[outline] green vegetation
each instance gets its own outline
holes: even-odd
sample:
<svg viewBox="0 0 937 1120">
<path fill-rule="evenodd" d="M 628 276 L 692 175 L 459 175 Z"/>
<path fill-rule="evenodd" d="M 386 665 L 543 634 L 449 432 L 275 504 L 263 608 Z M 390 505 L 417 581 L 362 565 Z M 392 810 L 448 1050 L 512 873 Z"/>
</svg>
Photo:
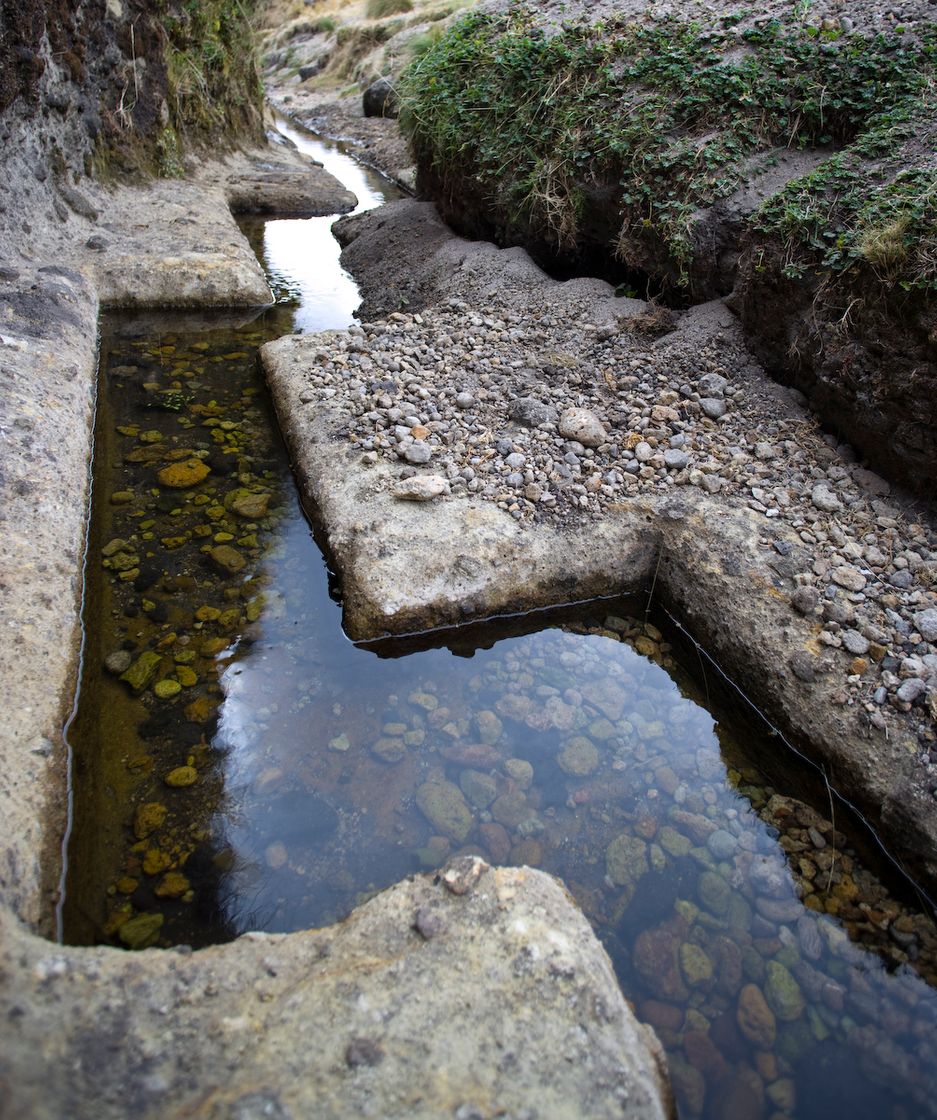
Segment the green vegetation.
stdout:
<svg viewBox="0 0 937 1120">
<path fill-rule="evenodd" d="M 436 24 L 424 32 L 418 34 L 409 39 L 405 46 L 412 62 L 423 56 L 443 38 L 445 30 L 442 25 Z"/>
<path fill-rule="evenodd" d="M 868 267 L 881 282 L 898 284 L 905 289 L 937 289 L 937 94 L 930 88 L 922 98 L 902 104 L 897 110 L 881 115 L 856 143 L 828 160 L 816 172 L 789 185 L 763 207 L 755 219 L 755 230 L 778 238 L 783 246 L 782 272 L 793 279 L 818 268 L 840 273 Z M 762 248 L 754 266 L 758 267 L 765 256 Z"/>
<path fill-rule="evenodd" d="M 413 11 L 413 5 L 412 0 L 368 0 L 366 11 L 367 18 L 372 20 L 381 19 L 393 15 Z"/>
<path fill-rule="evenodd" d="M 496 214 L 502 235 L 509 239 L 550 241 L 559 250 L 575 249 L 588 218 L 594 229 L 597 206 L 604 205 L 621 224 L 617 239 L 620 256 L 627 258 L 636 242 L 656 245 L 665 251 L 677 281 L 685 284 L 693 257 L 695 213 L 732 194 L 745 178 L 754 159 L 780 147 L 841 147 L 856 143 L 890 114 L 920 103 L 934 72 L 937 35 L 916 46 L 899 35 L 868 37 L 772 20 L 740 32 L 728 26 L 716 31 L 673 20 L 650 24 L 612 23 L 566 27 L 548 37 L 523 15 L 472 14 L 459 21 L 412 64 L 402 79 L 402 119 L 422 168 L 435 179 L 440 197 L 470 194 L 480 208 Z M 933 177 L 930 184 L 897 178 L 887 197 L 858 210 L 854 236 L 842 249 L 882 263 L 895 260 L 898 243 L 911 255 L 916 216 L 933 207 Z M 765 216 L 763 222 L 802 224 L 796 194 L 785 191 L 787 215 Z M 608 202 L 609 185 L 618 195 Z"/>
<path fill-rule="evenodd" d="M 166 66 L 171 122 L 180 140 L 205 138 L 223 133 L 239 134 L 256 127 L 257 111 L 262 94 L 255 58 L 253 19 L 257 0 L 161 0 L 160 19 L 166 33 Z"/>
</svg>

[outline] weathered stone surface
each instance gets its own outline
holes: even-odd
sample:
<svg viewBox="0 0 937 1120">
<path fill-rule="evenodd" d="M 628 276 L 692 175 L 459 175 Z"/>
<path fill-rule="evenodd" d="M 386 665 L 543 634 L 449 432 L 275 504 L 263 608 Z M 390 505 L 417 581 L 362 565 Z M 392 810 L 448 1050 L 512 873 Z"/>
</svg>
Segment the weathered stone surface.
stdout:
<svg viewBox="0 0 937 1120">
<path fill-rule="evenodd" d="M 568 439 L 577 441 L 587 447 L 596 448 L 606 441 L 607 434 L 601 420 L 590 410 L 579 408 L 567 409 L 560 417 L 559 430 L 561 435 Z"/>
<path fill-rule="evenodd" d="M 209 1120 L 247 1114 L 296 1117 L 403 1116 L 432 1120 L 443 1116 L 485 1114 L 493 1099 L 504 1112 L 520 1115 L 535 1100 L 542 1120 L 619 1118 L 626 1098 L 629 1120 L 662 1120 L 671 1115 L 655 1036 L 637 1023 L 619 991 L 610 962 L 584 918 L 555 879 L 530 869 L 485 870 L 483 862 L 455 861 L 451 888 L 424 875 L 380 894 L 336 927 L 287 935 L 249 934 L 233 944 L 189 954 L 62 948 L 27 934 L 5 912 L 0 920 L 4 983 L 0 991 L 0 1016 L 8 1023 L 16 1008 L 29 1007 L 5 1041 L 0 1059 L 5 1114 L 13 1120 L 56 1120 L 63 1115 L 123 1119 L 131 1108 L 138 1120 L 184 1115 Z M 156 915 L 141 915 L 120 930 L 124 941 L 140 949 L 159 933 Z M 509 1066 L 493 1059 L 498 1053 L 516 1055 Z M 139 1076 L 144 1053 L 148 1075 Z"/>
<path fill-rule="evenodd" d="M 402 480 L 394 485 L 392 493 L 396 499 L 420 502 L 430 501 L 448 492 L 449 486 L 444 478 L 434 475 L 427 476 L 415 476 L 411 478 Z"/>
<path fill-rule="evenodd" d="M 345 213 L 353 209 L 357 202 L 355 195 L 343 187 L 339 181 L 322 167 L 309 161 L 297 152 L 285 149 L 275 157 L 270 153 L 250 155 L 239 160 L 224 182 L 225 197 L 233 214 L 243 213 L 285 216 L 308 217 Z"/>
</svg>

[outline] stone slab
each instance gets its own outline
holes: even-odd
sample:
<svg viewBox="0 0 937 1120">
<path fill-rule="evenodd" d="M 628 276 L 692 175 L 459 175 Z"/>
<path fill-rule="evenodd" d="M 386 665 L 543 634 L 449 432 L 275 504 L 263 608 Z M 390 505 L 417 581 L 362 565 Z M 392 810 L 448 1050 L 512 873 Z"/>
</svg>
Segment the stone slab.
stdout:
<svg viewBox="0 0 937 1120">
<path fill-rule="evenodd" d="M 534 1115 L 544 1120 L 595 1119 L 663 1120 L 672 1114 L 659 1045 L 649 1028 L 639 1026 L 619 990 L 609 959 L 582 914 L 555 879 L 529 868 L 488 870 L 481 860 L 465 857 L 450 868 L 455 894 L 439 876 L 419 876 L 388 889 L 336 926 L 288 935 L 247 934 L 231 945 L 194 952 L 62 949 L 26 935 L 3 916 L 0 966 L 8 978 L 0 990 L 0 1018 L 15 1025 L 0 1051 L 0 1106 L 8 1120 L 57 1120 L 61 1117 L 216 1120 L 243 1117 L 432 1120 L 454 1116 Z"/>
</svg>

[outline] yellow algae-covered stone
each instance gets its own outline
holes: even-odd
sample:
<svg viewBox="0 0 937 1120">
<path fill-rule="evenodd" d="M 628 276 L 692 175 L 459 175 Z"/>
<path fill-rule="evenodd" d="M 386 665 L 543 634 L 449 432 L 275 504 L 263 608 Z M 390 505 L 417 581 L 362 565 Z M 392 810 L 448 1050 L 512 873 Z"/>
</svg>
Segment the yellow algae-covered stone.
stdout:
<svg viewBox="0 0 937 1120">
<path fill-rule="evenodd" d="M 175 788 L 181 788 L 193 785 L 197 780 L 198 774 L 194 767 L 187 765 L 175 768 L 164 776 L 164 782 L 169 786 Z"/>
<path fill-rule="evenodd" d="M 154 693 L 161 699 L 169 699 L 175 696 L 181 691 L 182 687 L 181 683 L 177 680 L 166 678 L 156 683 L 153 689 Z"/>
<path fill-rule="evenodd" d="M 165 487 L 182 489 L 196 485 L 205 479 L 210 472 L 209 466 L 201 460 L 194 458 L 171 464 L 158 471 L 157 478 L 161 485 Z"/>
<path fill-rule="evenodd" d="M 121 925 L 118 931 L 120 939 L 132 950 L 141 950 L 152 946 L 157 942 L 164 919 L 164 915 L 155 913 L 140 914 Z"/>
<path fill-rule="evenodd" d="M 165 821 L 167 814 L 166 806 L 158 802 L 149 802 L 142 805 L 137 809 L 134 820 L 134 834 L 139 840 L 143 840 L 153 832 L 162 826 Z"/>
<path fill-rule="evenodd" d="M 210 550 L 209 555 L 216 568 L 227 574 L 236 574 L 246 567 L 247 561 L 237 550 L 228 545 L 222 544 Z"/>
<path fill-rule="evenodd" d="M 171 866 L 172 860 L 170 856 L 165 852 L 157 848 L 149 848 L 145 854 L 143 862 L 143 869 L 144 873 L 151 876 L 159 874 L 167 869 Z"/>
<path fill-rule="evenodd" d="M 199 621 L 214 621 L 218 619 L 221 613 L 219 608 L 207 605 L 203 605 L 195 610 L 195 618 Z"/>
<path fill-rule="evenodd" d="M 190 668 L 181 664 L 176 670 L 176 677 L 180 685 L 184 688 L 193 687 L 198 681 L 198 675 Z"/>
<path fill-rule="evenodd" d="M 155 894 L 159 897 L 178 898 L 185 894 L 190 888 L 190 881 L 180 871 L 169 871 L 155 889 Z"/>
<path fill-rule="evenodd" d="M 215 705 L 209 697 L 201 696 L 186 706 L 185 711 L 186 718 L 191 721 L 197 723 L 205 723 L 210 719 L 215 709 Z"/>
</svg>

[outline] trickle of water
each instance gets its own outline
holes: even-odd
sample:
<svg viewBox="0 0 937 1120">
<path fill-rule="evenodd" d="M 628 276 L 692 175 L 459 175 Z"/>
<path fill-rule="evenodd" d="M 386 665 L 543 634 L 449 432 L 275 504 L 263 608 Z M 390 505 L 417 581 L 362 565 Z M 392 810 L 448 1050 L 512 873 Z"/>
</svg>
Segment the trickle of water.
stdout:
<svg viewBox="0 0 937 1120">
<path fill-rule="evenodd" d="M 641 603 L 610 602 L 442 635 L 436 648 L 358 648 L 344 638 L 326 567 L 301 509 L 256 360 L 257 346 L 287 329 L 293 309 L 285 305 L 252 323 L 184 333 L 170 319 L 141 336 L 128 320 L 105 323 L 85 619 L 87 639 L 78 715 L 70 730 L 77 804 L 65 911 L 67 940 L 139 946 L 222 941 L 249 929 L 290 930 L 337 920 L 363 899 L 412 871 L 436 867 L 456 851 L 475 851 L 494 862 L 539 866 L 563 877 L 606 945 L 627 996 L 664 1041 L 683 1118 L 825 1117 L 834 1106 L 851 1117 L 899 1118 L 935 1114 L 937 933 L 932 922 L 887 891 L 842 821 L 832 821 L 763 730 L 709 703 L 674 651 L 665 624 L 647 620 Z M 358 296 L 327 233 L 329 219 L 267 224 L 261 240 L 271 273 L 299 304 L 296 324 L 346 326 Z"/>
</svg>

